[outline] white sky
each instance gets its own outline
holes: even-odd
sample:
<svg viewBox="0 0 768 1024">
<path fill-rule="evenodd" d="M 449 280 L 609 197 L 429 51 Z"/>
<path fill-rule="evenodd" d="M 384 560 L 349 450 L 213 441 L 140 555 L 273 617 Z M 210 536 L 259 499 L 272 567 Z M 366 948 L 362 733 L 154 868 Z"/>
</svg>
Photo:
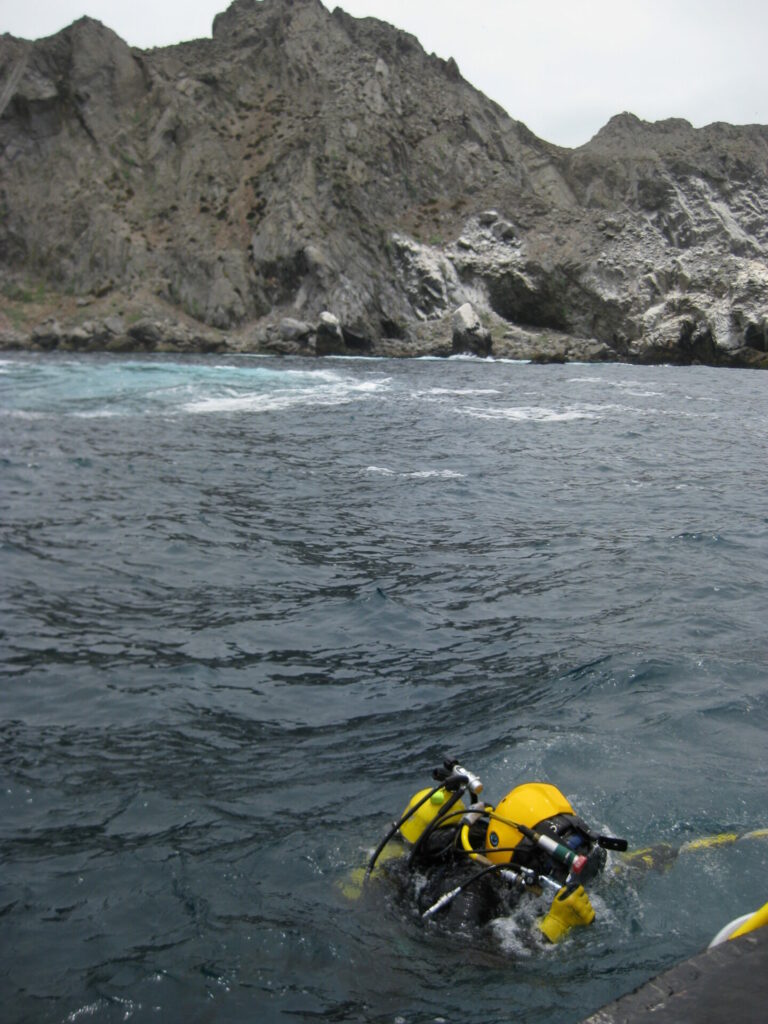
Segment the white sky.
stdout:
<svg viewBox="0 0 768 1024">
<path fill-rule="evenodd" d="M 375 16 L 414 33 L 427 51 L 456 58 L 463 76 L 541 137 L 561 145 L 574 146 L 584 143 L 614 114 L 628 110 L 649 121 L 672 116 L 685 117 L 698 127 L 719 120 L 735 123 L 768 123 L 768 77 L 764 68 L 768 46 L 768 0 L 473 0 L 341 0 L 339 5 L 356 17 Z M 0 31 L 31 39 L 51 35 L 85 13 L 101 21 L 132 45 L 146 48 L 210 35 L 213 16 L 228 5 L 228 0 L 0 0 Z M 337 0 L 322 0 L 332 10 Z"/>
</svg>

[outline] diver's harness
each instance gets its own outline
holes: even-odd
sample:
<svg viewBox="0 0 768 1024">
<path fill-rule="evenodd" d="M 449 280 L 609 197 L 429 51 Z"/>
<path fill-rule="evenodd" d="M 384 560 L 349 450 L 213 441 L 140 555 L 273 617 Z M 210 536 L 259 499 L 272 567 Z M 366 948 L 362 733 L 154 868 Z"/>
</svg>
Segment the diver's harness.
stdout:
<svg viewBox="0 0 768 1024">
<path fill-rule="evenodd" d="M 447 759 L 432 773 L 437 785 L 416 795 L 374 851 L 365 870 L 364 881 L 369 879 L 384 848 L 399 833 L 411 846 L 408 856 L 408 867 L 413 868 L 425 854 L 438 829 L 446 829 L 450 839 L 437 852 L 438 857 L 448 850 L 477 864 L 480 869 L 465 881 L 444 893 L 421 913 L 422 919 L 430 918 L 480 879 L 493 874 L 512 886 L 540 895 L 544 888 L 556 893 L 549 911 L 539 928 L 554 943 L 575 925 L 592 923 L 594 912 L 581 882 L 601 868 L 605 858 L 605 850 L 626 851 L 627 840 L 594 832 L 579 818 L 559 791 L 544 784 L 527 784 L 544 791 L 544 807 L 550 791 L 563 802 L 554 821 L 536 821 L 536 828 L 510 819 L 479 799 L 483 789 L 481 780 L 453 759 Z M 577 846 L 586 845 L 590 851 L 585 854 L 559 840 L 557 825 L 558 817 L 566 835 L 569 829 Z M 511 831 L 521 837 L 515 845 L 500 845 L 497 831 L 507 833 Z M 484 826 L 491 843 L 478 849 L 472 842 Z M 519 790 L 513 790 L 498 806 L 507 803 Z M 540 830 L 542 825 L 548 825 L 554 836 Z M 469 796 L 469 808 L 462 802 L 465 794 Z"/>
</svg>

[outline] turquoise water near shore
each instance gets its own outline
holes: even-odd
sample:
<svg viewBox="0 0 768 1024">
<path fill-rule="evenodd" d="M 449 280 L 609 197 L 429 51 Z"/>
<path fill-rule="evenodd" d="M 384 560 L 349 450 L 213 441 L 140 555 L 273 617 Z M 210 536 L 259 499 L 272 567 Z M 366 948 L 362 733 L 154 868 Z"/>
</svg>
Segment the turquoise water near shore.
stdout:
<svg viewBox="0 0 768 1024">
<path fill-rule="evenodd" d="M 606 875 L 593 889 L 597 923 L 559 947 L 532 952 L 520 936 L 527 923 L 512 918 L 477 934 L 424 925 L 384 895 L 349 904 L 338 888 L 448 751 L 483 777 L 490 800 L 534 776 L 562 787 L 584 818 L 641 846 L 766 827 L 768 508 L 766 379 L 763 374 L 702 368 L 531 365 L 474 360 L 420 361 L 6 355 L 0 362 L 0 492 L 3 692 L 0 714 L 0 900 L 4 1017 L 9 1021 L 278 1021 L 571 1022 L 702 947 L 726 921 L 765 902 L 768 840 L 750 839 L 680 855 L 664 873 Z"/>
</svg>

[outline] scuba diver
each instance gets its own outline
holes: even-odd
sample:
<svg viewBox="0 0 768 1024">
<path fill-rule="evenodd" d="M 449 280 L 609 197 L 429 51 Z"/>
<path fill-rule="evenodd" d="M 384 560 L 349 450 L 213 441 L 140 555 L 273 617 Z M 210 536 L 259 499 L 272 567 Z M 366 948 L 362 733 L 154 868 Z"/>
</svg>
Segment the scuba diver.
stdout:
<svg viewBox="0 0 768 1024">
<path fill-rule="evenodd" d="M 607 850 L 626 851 L 627 840 L 595 832 L 578 816 L 565 796 L 553 785 L 540 782 L 525 783 L 514 788 L 494 807 L 480 799 L 484 784 L 454 759 L 448 759 L 432 773 L 436 784 L 415 794 L 396 823 L 379 843 L 362 875 L 362 885 L 382 873 L 399 881 L 423 919 L 437 918 L 453 923 L 482 925 L 508 914 L 527 895 L 541 897 L 546 891 L 554 896 L 547 911 L 536 923 L 543 937 L 555 944 L 574 927 L 588 925 L 596 916 L 584 886 L 604 868 Z"/>
</svg>

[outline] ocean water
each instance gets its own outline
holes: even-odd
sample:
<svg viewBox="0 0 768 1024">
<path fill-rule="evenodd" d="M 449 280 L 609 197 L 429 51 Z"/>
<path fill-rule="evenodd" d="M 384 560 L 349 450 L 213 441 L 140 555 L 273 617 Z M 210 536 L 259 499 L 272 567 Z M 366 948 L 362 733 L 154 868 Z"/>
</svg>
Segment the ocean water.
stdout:
<svg viewBox="0 0 768 1024">
<path fill-rule="evenodd" d="M 768 409 L 765 374 L 704 368 L 532 365 L 474 360 L 409 361 L 5 355 L 0 364 L 0 448 L 2 687 L 0 702 L 0 922 L 3 1022 L 374 1022 L 378 1024 L 572 1022 L 706 945 L 723 924 L 768 900 L 768 840 L 750 838 L 681 852 L 662 873 L 610 870 L 591 887 L 597 922 L 555 948 L 531 948 L 513 916 L 479 933 L 422 922 L 380 887 L 351 902 L 341 888 L 447 752 L 481 775 L 492 802 L 521 782 L 539 778 L 559 786 L 586 820 L 642 846 L 766 828 L 768 697 Z"/>
</svg>

